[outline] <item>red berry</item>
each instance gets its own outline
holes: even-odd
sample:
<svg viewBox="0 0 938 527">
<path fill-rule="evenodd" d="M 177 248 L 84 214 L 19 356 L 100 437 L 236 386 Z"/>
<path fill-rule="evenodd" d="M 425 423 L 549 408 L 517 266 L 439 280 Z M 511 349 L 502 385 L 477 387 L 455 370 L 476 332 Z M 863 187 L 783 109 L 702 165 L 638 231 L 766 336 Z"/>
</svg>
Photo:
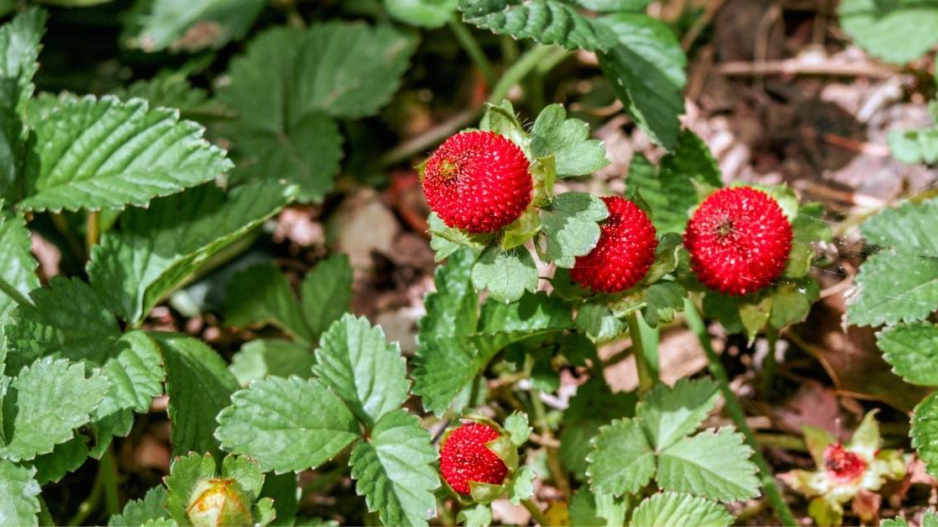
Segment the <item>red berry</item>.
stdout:
<svg viewBox="0 0 938 527">
<path fill-rule="evenodd" d="M 748 187 L 733 187 L 719 190 L 708 197 L 698 208 L 689 222 L 684 237 L 684 245 L 689 251 L 693 270 L 699 280 L 712 289 L 731 295 L 743 295 L 755 292 L 771 284 L 785 270 L 792 243 L 792 228 L 777 201 L 764 192 Z"/>
<path fill-rule="evenodd" d="M 451 432 L 441 446 L 440 465 L 443 478 L 458 493 L 469 495 L 471 491 L 469 482 L 474 482 L 501 485 L 508 473 L 508 468 L 504 462 L 485 445 L 501 436 L 500 432 L 489 426 L 474 422 L 470 422 L 462 425 Z"/>
<path fill-rule="evenodd" d="M 589 254 L 577 258 L 570 274 L 572 280 L 582 286 L 595 292 L 613 293 L 633 287 L 645 276 L 653 262 L 657 242 L 655 229 L 647 215 L 635 204 L 620 197 L 604 197 L 603 199 L 609 211 L 609 216 L 600 224 L 601 234 L 598 243 Z"/>
<path fill-rule="evenodd" d="M 844 449 L 841 443 L 835 443 L 830 445 L 825 449 L 823 457 L 825 469 L 829 479 L 838 484 L 850 483 L 861 477 L 867 468 L 867 462 L 855 453 Z"/>
<path fill-rule="evenodd" d="M 494 232 L 518 219 L 532 200 L 533 181 L 529 171 L 529 163 L 523 152 L 516 144 L 504 137 L 491 132 L 474 131 L 460 133 L 447 139 L 428 160 L 425 165 L 423 185 L 428 204 L 433 211 L 439 215 L 446 225 L 475 233 Z"/>
</svg>

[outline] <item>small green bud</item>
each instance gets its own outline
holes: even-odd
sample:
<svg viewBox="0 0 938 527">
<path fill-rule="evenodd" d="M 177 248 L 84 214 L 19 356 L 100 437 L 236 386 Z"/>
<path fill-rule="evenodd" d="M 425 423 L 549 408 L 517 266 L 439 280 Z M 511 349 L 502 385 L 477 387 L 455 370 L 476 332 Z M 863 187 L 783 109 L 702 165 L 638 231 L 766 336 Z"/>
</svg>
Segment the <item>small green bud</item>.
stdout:
<svg viewBox="0 0 938 527">
<path fill-rule="evenodd" d="M 192 494 L 192 498 L 187 509 L 187 515 L 193 526 L 198 527 L 233 527 L 253 525 L 253 518 L 251 512 L 252 502 L 236 480 L 232 479 L 206 479 L 197 484 Z"/>
</svg>

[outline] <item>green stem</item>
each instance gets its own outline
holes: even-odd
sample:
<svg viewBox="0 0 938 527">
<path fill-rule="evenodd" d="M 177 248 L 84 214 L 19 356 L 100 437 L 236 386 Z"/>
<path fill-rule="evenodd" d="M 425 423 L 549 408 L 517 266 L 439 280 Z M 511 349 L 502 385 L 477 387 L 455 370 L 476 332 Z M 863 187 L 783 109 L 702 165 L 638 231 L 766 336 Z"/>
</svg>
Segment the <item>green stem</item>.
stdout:
<svg viewBox="0 0 938 527">
<path fill-rule="evenodd" d="M 117 466 L 112 449 L 110 447 L 101 459 L 99 469 L 102 479 L 102 484 L 105 498 L 105 502 L 109 516 L 112 516 L 120 513 L 121 509 L 119 491 L 119 476 Z"/>
<path fill-rule="evenodd" d="M 506 98 L 509 91 L 542 62 L 546 60 L 551 56 L 560 53 L 567 54 L 566 50 L 550 46 L 537 46 L 526 52 L 507 70 L 495 86 L 488 100 L 489 104 L 500 104 L 502 100 Z"/>
<path fill-rule="evenodd" d="M 546 409 L 540 397 L 540 391 L 536 389 L 530 390 L 531 403 L 534 413 L 534 423 L 538 428 L 542 437 L 548 440 L 553 440 L 553 433 L 550 427 L 547 417 Z M 555 448 L 545 447 L 548 459 L 548 467 L 552 473 L 552 477 L 557 487 L 564 495 L 569 497 L 571 493 L 568 477 L 564 471 Z"/>
<path fill-rule="evenodd" d="M 550 523 L 548 519 L 535 503 L 534 503 L 529 499 L 522 500 L 522 505 L 529 511 L 536 523 L 543 527 L 549 527 Z"/>
<path fill-rule="evenodd" d="M 448 27 L 464 50 L 467 54 L 474 65 L 478 69 L 485 79 L 489 87 L 494 86 L 497 81 L 497 77 L 492 66 L 478 42 L 475 38 L 472 33 L 459 18 L 459 14 L 454 14 L 453 18 L 448 22 Z"/>
<path fill-rule="evenodd" d="M 68 525 L 73 526 L 83 525 L 87 519 L 97 508 L 100 502 L 104 489 L 104 483 L 100 465 L 98 472 L 94 481 L 92 489 L 87 499 L 80 504 L 74 516 L 69 520 Z"/>
<path fill-rule="evenodd" d="M 798 525 L 788 505 L 784 499 L 773 474 L 761 452 L 753 433 L 746 421 L 745 414 L 739 401 L 729 385 L 729 379 L 719 357 L 713 349 L 707 329 L 702 318 L 693 302 L 689 299 L 685 299 L 685 313 L 688 326 L 698 339 L 708 358 L 710 371 L 719 384 L 725 400 L 725 407 L 740 432 L 744 434 L 747 444 L 754 450 L 753 459 L 760 470 L 760 478 L 767 498 L 778 515 L 783 525 L 787 527 L 794 527 Z"/>
<path fill-rule="evenodd" d="M 639 383 L 638 390 L 640 395 L 647 393 L 658 381 L 657 368 L 658 358 L 657 340 L 645 342 L 646 331 L 642 329 L 643 322 L 640 318 L 640 313 L 636 311 L 628 315 L 628 323 L 633 353 L 635 357 Z"/>
<path fill-rule="evenodd" d="M 763 400 L 767 401 L 771 392 L 773 381 L 777 367 L 776 351 L 779 334 L 778 329 L 768 326 L 766 330 L 766 334 L 768 343 L 768 352 L 763 363 L 763 368 L 760 386 L 760 394 Z"/>
<path fill-rule="evenodd" d="M 98 244 L 100 236 L 100 215 L 99 211 L 88 211 L 86 219 L 86 249 L 89 256 L 93 247 Z"/>
</svg>

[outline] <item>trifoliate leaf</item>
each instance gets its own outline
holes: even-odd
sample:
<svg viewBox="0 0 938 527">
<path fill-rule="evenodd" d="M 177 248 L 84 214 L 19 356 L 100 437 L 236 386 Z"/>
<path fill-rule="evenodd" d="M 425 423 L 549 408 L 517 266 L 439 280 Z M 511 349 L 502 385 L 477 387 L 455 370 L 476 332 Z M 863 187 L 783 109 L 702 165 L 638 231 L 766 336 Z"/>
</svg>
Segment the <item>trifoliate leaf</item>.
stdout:
<svg viewBox="0 0 938 527">
<path fill-rule="evenodd" d="M 938 307 L 938 259 L 920 256 L 910 252 L 883 250 L 873 255 L 865 261 L 855 279 L 856 289 L 848 299 L 847 320 L 852 324 L 863 326 L 891 325 L 900 322 L 912 322 L 924 319 Z"/>
<path fill-rule="evenodd" d="M 84 366 L 80 363 L 70 364 L 67 360 L 43 358 L 22 369 L 10 385 L 4 398 L 3 423 L 12 423 L 12 436 L 6 436 L 7 444 L 0 448 L 0 457 L 14 461 L 34 459 L 38 455 L 52 452 L 54 447 L 71 439 L 75 429 L 90 422 L 91 416 L 108 390 L 108 381 L 98 373 L 86 378 Z"/>
<path fill-rule="evenodd" d="M 912 61 L 922 55 L 938 43 L 938 4 L 930 0 L 891 0 L 887 2 L 876 0 L 845 0 L 839 4 L 838 11 L 840 25 L 853 41 L 870 54 L 887 61 L 900 64 Z"/>
<path fill-rule="evenodd" d="M 129 501 L 125 506 L 122 513 L 113 516 L 108 520 L 108 525 L 112 527 L 129 526 L 140 526 L 151 520 L 158 520 L 168 518 L 169 514 L 165 507 L 167 499 L 166 490 L 162 485 L 149 489 L 142 499 Z"/>
<path fill-rule="evenodd" d="M 899 207 L 885 209 L 869 219 L 863 224 L 861 231 L 865 239 L 870 243 L 884 247 L 892 247 L 898 250 L 912 253 L 923 256 L 938 257 L 938 233 L 931 226 L 938 216 L 938 198 L 918 203 L 906 203 Z"/>
<path fill-rule="evenodd" d="M 242 387 L 249 385 L 251 381 L 261 379 L 271 375 L 281 377 L 297 376 L 303 378 L 309 378 L 312 374 L 312 368 L 315 363 L 315 359 L 312 349 L 284 340 L 255 340 L 245 344 L 232 358 L 232 362 L 229 369 L 239 382 Z"/>
<path fill-rule="evenodd" d="M 419 419 L 403 410 L 397 410 L 383 416 L 376 424 L 368 442 L 360 442 L 352 452 L 350 462 L 358 493 L 364 495 L 370 511 L 378 511 L 383 525 L 427 525 L 427 519 L 436 515 L 436 504 L 434 490 L 440 486 L 439 477 L 433 465 L 437 459 L 437 452 L 431 442 L 430 434 L 421 428 Z"/>
<path fill-rule="evenodd" d="M 154 198 L 169 195 L 214 179 L 228 171 L 233 166 L 222 150 L 211 145 L 202 138 L 205 129 L 191 121 L 179 121 L 178 112 L 162 108 L 150 109 L 145 101 L 137 99 L 124 103 L 109 95 L 99 100 L 92 97 L 66 101 L 39 124 L 36 130 L 36 156 L 28 159 L 24 184 L 26 197 L 18 206 L 29 211 L 122 208 L 127 205 L 145 206 Z"/>
<path fill-rule="evenodd" d="M 702 432 L 692 437 L 684 438 L 660 452 L 657 480 L 662 489 L 690 493 L 721 501 L 735 501 L 752 498 L 759 495 L 759 481 L 756 476 L 757 468 L 749 459 L 752 454 L 752 449 L 743 443 L 744 437 L 731 428 L 726 427 L 718 430 L 710 430 Z"/>
<path fill-rule="evenodd" d="M 216 426 L 215 417 L 223 409 L 229 405 L 229 397 L 238 387 L 237 381 L 227 369 L 225 361 L 212 349 L 199 340 L 187 336 L 164 333 L 151 333 L 150 335 L 162 349 L 167 371 L 167 392 L 169 396 L 168 415 L 173 425 L 172 432 L 173 454 L 177 455 L 191 451 L 198 452 L 208 452 L 220 456 L 219 445 L 213 434 Z"/>
<path fill-rule="evenodd" d="M 397 343 L 388 343 L 381 327 L 372 327 L 366 319 L 347 314 L 333 325 L 322 337 L 320 349 L 316 353 L 317 364 L 313 367 L 313 371 L 325 385 L 331 387 L 365 425 L 370 427 L 388 413 L 400 407 L 407 397 L 410 385 L 406 376 L 406 364 Z"/>
<path fill-rule="evenodd" d="M 623 494 L 637 492 L 651 480 L 655 473 L 655 454 L 648 442 L 639 422 L 633 419 L 622 419 L 602 428 L 593 442 L 594 448 L 587 459 L 589 463 L 587 473 L 592 491 L 598 493 L 607 493 L 619 496 Z"/>
<path fill-rule="evenodd" d="M 0 502 L 0 525 L 34 526 L 38 524 L 37 515 L 40 511 L 40 501 L 39 496 L 41 491 L 39 483 L 34 479 L 36 469 L 16 465 L 8 460 L 0 459 L 0 496 L 5 497 Z"/>
<path fill-rule="evenodd" d="M 138 7 L 131 12 L 132 16 L 128 21 L 129 26 L 123 38 L 128 46 L 141 49 L 147 53 L 165 50 L 195 52 L 208 48 L 219 49 L 230 41 L 243 39 L 266 4 L 263 0 L 199 0 L 191 1 L 169 0 L 152 0 L 138 3 Z"/>
<path fill-rule="evenodd" d="M 41 486 L 51 482 L 58 482 L 67 474 L 76 470 L 88 459 L 89 452 L 86 442 L 88 438 L 79 434 L 67 442 L 56 445 L 52 452 L 38 456 L 30 464 L 37 469 L 35 478 Z"/>
<path fill-rule="evenodd" d="M 696 430 L 709 413 L 714 409 L 718 396 L 718 385 L 710 378 L 695 380 L 680 379 L 671 389 L 663 384 L 657 384 L 646 396 L 645 400 L 637 405 L 636 414 L 652 445 L 659 452 L 672 445 L 680 439 Z"/>
<path fill-rule="evenodd" d="M 235 392 L 231 397 L 231 405 L 219 414 L 216 435 L 225 450 L 257 459 L 264 469 L 280 472 L 304 470 L 317 467 L 335 456 L 359 436 L 359 424 L 340 398 L 318 380 L 304 380 L 294 377 L 288 379 L 269 377 L 252 383 L 248 389 Z"/>
<path fill-rule="evenodd" d="M 36 274 L 38 265 L 31 253 L 31 246 L 30 233 L 26 226 L 25 220 L 20 217 L 0 218 L 0 317 L 11 311 L 20 303 L 29 302 L 30 292 L 41 285 Z"/>
<path fill-rule="evenodd" d="M 700 497 L 671 492 L 663 492 L 643 500 L 633 512 L 630 524 L 652 527 L 675 525 L 691 525 L 703 527 L 727 527 L 733 524 L 734 518 L 722 505 Z"/>
<path fill-rule="evenodd" d="M 343 254 L 337 254 L 321 261 L 306 276 L 301 287 L 301 301 L 307 322 L 317 339 L 337 320 L 350 310 L 352 293 L 353 273 L 348 256 Z"/>
<path fill-rule="evenodd" d="M 938 327 L 929 323 L 913 323 L 898 326 L 885 330 L 877 335 L 877 345 L 884 352 L 883 357 L 887 362 L 893 366 L 893 372 L 900 376 L 907 382 L 918 385 L 927 386 L 938 386 Z"/>
<path fill-rule="evenodd" d="M 125 334 L 119 339 L 111 352 L 111 356 L 103 366 L 100 372 L 110 381 L 110 389 L 96 412 L 100 416 L 105 416 L 123 409 L 131 409 L 139 413 L 148 410 L 153 398 L 163 394 L 163 382 L 165 378 L 165 372 L 162 355 L 155 342 L 143 331 L 132 331 Z"/>
<path fill-rule="evenodd" d="M 453 16 L 456 10 L 458 0 L 384 0 L 385 7 L 392 18 L 411 25 L 430 28 L 436 28 L 445 25 Z"/>
<path fill-rule="evenodd" d="M 600 65 L 626 109 L 640 127 L 655 141 L 671 151 L 676 147 L 681 129 L 679 116 L 684 113 L 684 101 L 682 91 L 686 82 L 686 57 L 675 34 L 666 24 L 642 14 L 628 13 L 618 13 L 599 19 L 617 35 L 616 44 L 600 55 Z"/>
<path fill-rule="evenodd" d="M 537 268 L 529 251 L 525 247 L 520 247 L 507 251 L 502 251 L 498 246 L 491 246 L 486 249 L 475 263 L 472 270 L 472 282 L 477 291 L 488 290 L 491 298 L 497 301 L 509 303 L 520 299 L 526 290 L 533 293 L 537 288 L 539 278 Z"/>
<path fill-rule="evenodd" d="M 610 28 L 595 20 L 581 14 L 573 7 L 558 0 L 533 0 L 519 3 L 515 0 L 459 0 L 459 7 L 466 22 L 502 35 L 509 35 L 515 38 L 530 38 L 542 44 L 557 44 L 570 49 L 585 49 L 590 51 L 605 50 L 615 44 L 615 34 Z"/>
<path fill-rule="evenodd" d="M 608 210 L 601 199 L 593 195 L 585 193 L 568 192 L 559 195 L 548 207 L 542 208 L 540 213 L 543 229 L 546 235 L 546 256 L 559 267 L 572 268 L 577 257 L 587 255 L 596 245 L 600 236 L 600 222 L 608 216 Z"/>
<path fill-rule="evenodd" d="M 910 434 L 912 445 L 919 457 L 925 464 L 927 472 L 933 475 L 938 474 L 938 392 L 931 392 L 914 410 Z"/>
<path fill-rule="evenodd" d="M 589 124 L 574 118 L 568 118 L 563 105 L 553 104 L 543 109 L 536 119 L 531 132 L 531 149 L 534 156 L 539 158 L 554 155 L 557 176 L 564 177 L 586 175 L 608 166 L 610 162 L 601 141 L 590 138 Z"/>
<path fill-rule="evenodd" d="M 312 331 L 305 319 L 298 299 L 287 277 L 272 263 L 265 263 L 250 268 L 239 273 L 230 280 L 227 287 L 225 317 L 226 323 L 232 326 L 259 326 L 270 323 L 280 327 L 302 343 L 312 345 L 315 341 Z"/>
<path fill-rule="evenodd" d="M 244 185 L 226 192 L 212 185 L 204 185 L 171 197 L 155 200 L 148 209 L 132 208 L 121 214 L 121 229 L 107 232 L 92 252 L 88 270 L 92 284 L 110 308 L 130 322 L 138 322 L 163 298 L 177 288 L 199 268 L 202 263 L 252 230 L 277 212 L 291 199 L 292 190 L 275 183 Z"/>
</svg>

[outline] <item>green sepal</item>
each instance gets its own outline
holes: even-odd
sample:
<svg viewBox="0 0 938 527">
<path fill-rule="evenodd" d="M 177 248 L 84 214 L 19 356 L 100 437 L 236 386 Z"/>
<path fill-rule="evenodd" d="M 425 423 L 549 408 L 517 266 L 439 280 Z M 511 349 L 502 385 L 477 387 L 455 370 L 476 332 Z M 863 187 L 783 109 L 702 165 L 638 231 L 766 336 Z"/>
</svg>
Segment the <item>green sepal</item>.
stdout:
<svg viewBox="0 0 938 527">
<path fill-rule="evenodd" d="M 539 214 L 537 209 L 530 205 L 527 210 L 516 220 L 504 228 L 500 244 L 502 250 L 507 251 L 523 245 L 536 236 L 541 229 L 541 223 Z"/>
<path fill-rule="evenodd" d="M 681 235 L 676 233 L 665 233 L 659 237 L 655 252 L 654 261 L 640 284 L 649 285 L 655 283 L 665 276 L 675 271 L 680 263 L 680 256 L 683 246 L 683 239 Z"/>
<path fill-rule="evenodd" d="M 488 504 L 504 495 L 507 490 L 507 485 L 495 485 L 484 483 L 471 481 L 469 482 L 470 490 L 470 495 L 473 502 Z"/>
<path fill-rule="evenodd" d="M 505 463 L 511 473 L 517 470 L 519 461 L 517 446 L 512 442 L 509 434 L 505 433 L 492 441 L 486 443 L 486 447 L 491 451 Z"/>
<path fill-rule="evenodd" d="M 529 169 L 533 179 L 533 205 L 540 207 L 548 205 L 554 198 L 554 188 L 557 176 L 555 156 L 552 154 L 546 157 L 536 158 L 530 165 Z"/>
</svg>

